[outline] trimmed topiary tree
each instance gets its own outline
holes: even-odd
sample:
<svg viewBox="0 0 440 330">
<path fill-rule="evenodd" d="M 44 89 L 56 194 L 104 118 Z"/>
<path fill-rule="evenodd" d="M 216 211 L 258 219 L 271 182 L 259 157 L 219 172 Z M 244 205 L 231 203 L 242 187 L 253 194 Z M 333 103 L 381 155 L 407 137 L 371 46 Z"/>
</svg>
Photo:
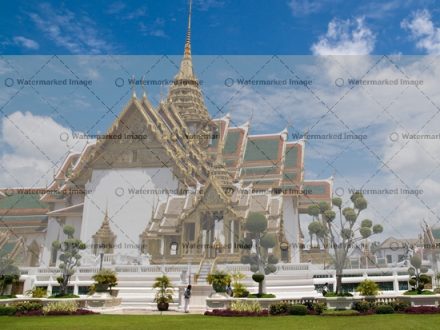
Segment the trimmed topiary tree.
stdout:
<svg viewBox="0 0 440 330">
<path fill-rule="evenodd" d="M 347 262 L 348 256 L 355 247 L 355 243 L 361 240 L 365 240 L 371 236 L 377 234 L 382 233 L 383 228 L 380 224 L 373 225 L 372 221 L 368 219 L 359 222 L 360 213 L 367 208 L 367 202 L 361 192 L 356 192 L 349 198 L 353 206 L 342 208 L 343 203 L 341 198 L 337 197 L 332 199 L 332 206 L 339 212 L 339 220 L 336 225 L 335 221 L 337 214 L 328 203 L 321 203 L 309 206 L 308 210 L 308 214 L 312 215 L 314 221 L 319 222 L 322 227 L 314 231 L 314 233 L 326 247 L 328 243 L 333 250 L 333 256 L 336 273 L 336 293 L 341 294 L 343 269 Z M 319 213 L 317 214 L 319 208 Z"/>
<path fill-rule="evenodd" d="M 252 272 L 263 275 L 263 279 L 259 285 L 259 295 L 265 294 L 264 275 L 270 274 L 276 272 L 276 265 L 278 262 L 278 258 L 274 255 L 268 253 L 268 249 L 276 247 L 277 239 L 275 234 L 267 231 L 268 222 L 265 216 L 261 213 L 251 212 L 248 216 L 245 226 L 246 230 L 251 234 L 251 238 L 255 240 L 255 247 L 256 253 L 252 255 L 242 258 L 242 262 L 250 264 L 250 268 Z"/>
<path fill-rule="evenodd" d="M 425 284 L 429 283 L 430 282 L 430 278 L 426 273 L 428 272 L 428 268 L 424 266 L 422 266 L 422 261 L 419 255 L 413 255 L 410 259 L 410 263 L 411 265 L 408 270 L 410 277 L 409 283 L 418 293 L 422 293 L 424 289 Z"/>
<path fill-rule="evenodd" d="M 52 243 L 52 247 L 57 250 L 61 252 L 59 259 L 62 262 L 58 265 L 61 271 L 61 276 L 58 277 L 57 280 L 60 285 L 60 291 L 59 295 L 62 296 L 66 294 L 68 285 L 71 277 L 74 273 L 77 266 L 80 266 L 80 262 L 81 256 L 79 252 L 87 247 L 85 245 L 81 240 L 74 238 L 74 234 L 75 230 L 72 226 L 66 225 L 63 229 L 64 234 L 68 237 L 63 242 L 55 241 Z"/>
<path fill-rule="evenodd" d="M 1 255 L 0 260 L 0 296 L 4 295 L 5 291 L 8 286 L 9 285 L 14 283 L 19 280 L 20 274 L 19 268 L 18 267 L 14 265 L 14 260 Z"/>
</svg>

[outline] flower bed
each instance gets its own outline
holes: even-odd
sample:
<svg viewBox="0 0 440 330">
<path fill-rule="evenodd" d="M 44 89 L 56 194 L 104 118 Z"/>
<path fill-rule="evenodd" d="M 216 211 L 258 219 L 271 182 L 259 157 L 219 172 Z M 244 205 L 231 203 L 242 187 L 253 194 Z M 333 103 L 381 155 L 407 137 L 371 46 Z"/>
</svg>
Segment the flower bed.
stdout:
<svg viewBox="0 0 440 330">
<path fill-rule="evenodd" d="M 34 316 L 57 315 L 83 315 L 98 314 L 96 313 L 82 308 L 78 308 L 77 302 L 71 301 L 66 301 L 54 302 L 50 303 L 45 306 L 39 302 L 31 301 L 21 301 L 23 302 L 14 303 L 7 306 L 0 306 L 0 315 L 17 316 L 17 317 L 28 316 Z"/>
<path fill-rule="evenodd" d="M 440 313 L 440 309 L 439 307 L 431 306 L 419 306 L 415 307 L 409 307 L 404 310 L 404 313 L 409 314 L 436 314 Z"/>
</svg>

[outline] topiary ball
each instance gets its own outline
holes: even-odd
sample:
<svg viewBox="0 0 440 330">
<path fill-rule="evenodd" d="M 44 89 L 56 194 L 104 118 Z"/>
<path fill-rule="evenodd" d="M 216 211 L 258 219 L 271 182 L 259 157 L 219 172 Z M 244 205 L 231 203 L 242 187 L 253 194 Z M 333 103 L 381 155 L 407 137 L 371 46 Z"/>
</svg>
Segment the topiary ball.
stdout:
<svg viewBox="0 0 440 330">
<path fill-rule="evenodd" d="M 264 280 L 265 276 L 264 274 L 256 273 L 257 274 L 253 274 L 252 277 L 253 280 L 258 283 L 262 282 Z"/>
</svg>

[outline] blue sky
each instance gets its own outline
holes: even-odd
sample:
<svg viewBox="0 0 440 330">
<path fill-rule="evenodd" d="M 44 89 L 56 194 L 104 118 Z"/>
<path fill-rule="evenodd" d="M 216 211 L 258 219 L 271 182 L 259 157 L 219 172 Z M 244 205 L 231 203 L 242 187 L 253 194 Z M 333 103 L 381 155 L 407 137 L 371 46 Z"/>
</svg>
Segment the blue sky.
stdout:
<svg viewBox="0 0 440 330">
<path fill-rule="evenodd" d="M 194 66 L 202 85 L 206 105 L 211 115 L 218 118 L 230 112 L 233 127 L 252 119 L 251 134 L 279 132 L 287 127 L 290 133 L 331 134 L 351 133 L 367 135 L 365 140 L 309 139 L 306 146 L 305 175 L 307 179 L 323 179 L 335 175 L 334 189 L 346 200 L 350 189 L 422 189 L 420 194 L 375 195 L 367 196 L 370 203 L 368 217 L 384 224 L 385 234 L 397 237 L 413 237 L 419 229 L 419 221 L 424 218 L 433 224 L 440 224 L 440 138 L 420 140 L 405 139 L 402 134 L 437 134 L 440 126 L 440 96 L 439 92 L 440 62 L 440 30 L 439 9 L 434 1 L 370 1 L 366 4 L 357 1 L 297 0 L 271 1 L 194 0 L 192 45 Z M 0 3 L 0 187 L 45 186 L 70 150 L 82 151 L 84 141 L 64 140 L 59 137 L 77 132 L 104 133 L 130 98 L 129 78 L 134 74 L 137 78 L 173 80 L 183 52 L 187 20 L 187 0 L 115 2 L 97 1 L 54 2 L 4 1 Z M 37 79 L 82 79 L 91 81 L 89 88 L 73 86 L 19 86 L 18 78 Z M 294 86 L 244 86 L 237 81 L 241 79 L 309 79 L 313 81 L 309 88 Z M 424 81 L 420 86 L 355 86 L 348 83 L 350 78 L 380 80 L 410 79 Z M 166 95 L 168 87 L 150 86 L 147 91 L 153 105 Z M 118 87 L 118 78 L 126 83 Z"/>
<path fill-rule="evenodd" d="M 429 43 L 439 42 L 440 36 L 438 29 L 440 25 L 438 2 L 425 0 L 413 1 L 390 0 L 386 1 L 294 0 L 271 1 L 259 0 L 194 0 L 193 21 L 193 53 L 198 54 L 311 54 L 325 51 L 322 46 L 357 42 L 356 51 L 373 54 L 424 54 L 434 52 Z M 0 5 L 0 54 L 181 54 L 185 35 L 187 8 L 187 0 L 159 1 L 30 1 L 19 0 L 15 1 L 2 1 Z M 409 26 L 414 17 L 422 17 L 424 26 Z M 321 48 L 313 47 L 324 38 Z"/>
</svg>

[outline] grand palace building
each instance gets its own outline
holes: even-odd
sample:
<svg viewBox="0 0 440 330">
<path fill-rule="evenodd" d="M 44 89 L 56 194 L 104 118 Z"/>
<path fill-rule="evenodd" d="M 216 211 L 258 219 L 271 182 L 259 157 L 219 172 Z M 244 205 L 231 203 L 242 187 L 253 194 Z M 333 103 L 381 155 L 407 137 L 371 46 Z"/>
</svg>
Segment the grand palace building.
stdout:
<svg viewBox="0 0 440 330">
<path fill-rule="evenodd" d="M 31 281 L 49 286 L 56 285 L 57 250 L 52 249 L 52 242 L 65 239 L 62 227 L 69 225 L 75 228 L 75 236 L 87 244 L 82 254 L 81 266 L 95 270 L 99 264 L 128 271 L 144 271 L 183 270 L 189 265 L 210 267 L 214 264 L 237 265 L 237 269 L 247 269 L 241 262 L 241 257 L 250 251 L 242 246 L 249 240 L 245 224 L 249 212 L 261 213 L 268 221 L 268 231 L 275 234 L 277 242 L 271 252 L 284 264 L 294 269 L 307 270 L 312 254 L 304 246 L 301 218 L 311 204 L 332 201 L 332 178 L 320 180 L 306 180 L 304 162 L 306 140 L 290 141 L 287 129 L 280 127 L 278 132 L 263 134 L 252 134 L 252 121 L 233 126 L 233 119 L 226 113 L 217 118 L 212 118 L 205 104 L 203 93 L 194 69 L 191 53 L 191 18 L 190 14 L 183 58 L 167 95 L 154 107 L 145 92 L 139 98 L 133 86 L 130 98 L 117 118 L 102 137 L 89 144 L 79 153 L 71 152 L 58 169 L 51 183 L 36 194 L 35 190 L 3 188 L 0 192 L 0 253 L 15 259 L 25 270 L 22 275 L 37 274 Z M 91 283 L 89 274 L 87 278 L 79 276 L 72 279 L 73 283 Z M 313 289 L 313 277 L 309 274 L 309 283 Z"/>
<path fill-rule="evenodd" d="M 219 118 L 212 118 L 207 110 L 200 85 L 194 71 L 191 53 L 191 24 L 189 20 L 184 56 L 167 96 L 154 108 L 145 93 L 139 99 L 134 92 L 118 117 L 105 134 L 93 144 L 88 144 L 81 153 L 71 153 L 58 170 L 46 193 L 39 195 L 26 195 L 26 191 L 10 191 L 2 202 L 11 209 L 4 219 L 21 228 L 18 222 L 23 221 L 29 229 L 25 232 L 14 230 L 15 235 L 2 231 L 21 247 L 32 250 L 33 257 L 27 260 L 33 265 L 52 265 L 56 263 L 56 251 L 52 251 L 52 241 L 63 239 L 62 226 L 71 224 L 75 229 L 75 235 L 88 245 L 84 255 L 84 263 L 101 253 L 111 256 L 116 263 L 155 264 L 161 263 L 176 264 L 218 258 L 217 262 L 239 263 L 243 250 L 241 246 L 247 234 L 244 228 L 244 222 L 249 212 L 259 212 L 267 218 L 270 232 L 276 233 L 278 243 L 273 253 L 285 262 L 299 262 L 302 239 L 300 216 L 311 203 L 331 200 L 332 180 L 310 181 L 304 180 L 304 163 L 305 141 L 289 141 L 287 129 L 275 133 L 252 135 L 251 123 L 247 122 L 233 127 L 229 114 Z M 21 219 L 16 216 L 18 207 L 32 200 L 39 207 Z M 13 204 L 9 199 L 17 199 L 17 205 Z M 30 220 L 40 223 L 31 226 Z"/>
</svg>

